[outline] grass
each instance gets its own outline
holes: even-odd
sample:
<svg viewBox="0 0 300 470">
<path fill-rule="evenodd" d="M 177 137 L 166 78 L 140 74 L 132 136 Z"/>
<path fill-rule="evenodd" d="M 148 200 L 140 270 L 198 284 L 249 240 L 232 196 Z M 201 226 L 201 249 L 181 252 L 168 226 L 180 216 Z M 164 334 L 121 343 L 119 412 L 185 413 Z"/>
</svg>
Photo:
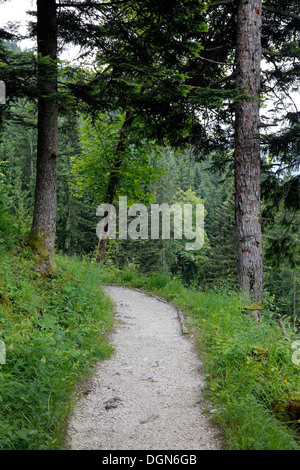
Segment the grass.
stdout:
<svg viewBox="0 0 300 470">
<path fill-rule="evenodd" d="M 63 448 L 68 414 L 74 404 L 76 384 L 85 379 L 91 371 L 96 361 L 109 357 L 112 351 L 106 339 L 112 324 L 112 304 L 99 287 L 101 282 L 99 270 L 90 263 L 56 256 L 57 272 L 49 278 L 42 278 L 34 268 L 34 260 L 30 251 L 23 250 L 21 254 L 16 255 L 3 250 L 0 255 L 0 340 L 4 342 L 6 347 L 6 364 L 0 364 L 0 450 L 50 450 Z"/>
<path fill-rule="evenodd" d="M 234 292 L 223 288 L 202 292 L 198 290 L 185 288 L 177 279 L 172 279 L 168 274 L 160 273 L 144 278 L 132 268 L 126 271 L 108 270 L 102 276 L 106 282 L 131 287 L 137 287 L 164 297 L 178 306 L 186 316 L 187 321 L 197 339 L 199 353 L 203 358 L 205 366 L 206 386 L 204 394 L 211 407 L 218 410 L 211 418 L 222 428 L 226 444 L 226 449 L 233 450 L 300 450 L 300 418 L 299 409 L 292 416 L 287 413 L 286 404 L 292 403 L 295 398 L 299 399 L 300 381 L 300 367 L 292 363 L 292 352 L 278 325 L 265 310 L 262 324 L 255 323 L 252 317 L 243 313 L 243 299 Z M 297 338 L 286 325 L 292 340 Z M 276 412 L 277 408 L 285 410 L 280 415 Z"/>
<path fill-rule="evenodd" d="M 15 254 L 2 250 L 0 266 L 0 340 L 6 344 L 6 364 L 0 364 L 0 450 L 53 450 L 64 448 L 67 417 L 75 402 L 77 385 L 90 374 L 96 361 L 109 357 L 112 351 L 107 341 L 107 334 L 112 326 L 112 305 L 99 286 L 108 283 L 140 288 L 163 297 L 180 307 L 197 341 L 198 350 L 205 365 L 206 386 L 203 395 L 209 404 L 207 411 L 213 408 L 219 410 L 210 417 L 222 428 L 227 450 L 299 450 L 299 415 L 288 416 L 284 405 L 291 402 L 300 389 L 300 368 L 291 361 L 292 352 L 276 322 L 265 312 L 262 324 L 255 323 L 250 316 L 243 313 L 243 299 L 229 289 L 221 288 L 204 292 L 185 288 L 178 279 L 173 279 L 166 272 L 144 277 L 133 268 L 122 271 L 114 269 L 100 269 L 92 263 L 56 256 L 57 273 L 49 278 L 43 278 L 34 270 L 34 260 L 30 250 Z M 296 338 L 286 325 L 292 340 Z M 267 351 L 265 355 L 256 351 Z"/>
</svg>

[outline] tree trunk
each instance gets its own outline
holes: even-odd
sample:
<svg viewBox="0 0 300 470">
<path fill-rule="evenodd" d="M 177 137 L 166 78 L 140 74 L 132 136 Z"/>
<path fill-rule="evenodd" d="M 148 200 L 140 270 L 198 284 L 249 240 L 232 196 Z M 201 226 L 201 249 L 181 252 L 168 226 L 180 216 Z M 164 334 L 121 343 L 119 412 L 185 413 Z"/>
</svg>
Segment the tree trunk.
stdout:
<svg viewBox="0 0 300 470">
<path fill-rule="evenodd" d="M 261 304 L 262 300 L 262 244 L 260 202 L 260 140 L 259 136 L 260 86 L 261 38 L 261 20 L 262 0 L 238 0 L 237 50 L 237 75 L 236 84 L 238 93 L 247 95 L 239 100 L 236 106 L 235 141 L 235 206 L 236 218 L 238 278 L 241 291 L 246 294 L 250 302 Z"/>
<path fill-rule="evenodd" d="M 127 112 L 121 129 L 118 141 L 116 152 L 116 156 L 112 167 L 110 171 L 109 183 L 108 184 L 105 203 L 112 205 L 114 201 L 116 193 L 120 178 L 120 171 L 124 158 L 124 153 L 126 149 L 126 140 L 131 126 L 134 119 L 134 114 Z M 99 239 L 96 259 L 99 264 L 103 264 L 105 259 L 106 252 L 108 240 L 108 237 L 103 239 Z M 104 230 L 108 230 L 107 225 Z"/>
<path fill-rule="evenodd" d="M 57 91 L 57 25 L 56 4 L 55 0 L 37 0 L 37 37 L 39 58 L 38 71 L 39 92 L 38 105 L 38 132 L 35 200 L 33 220 L 29 242 L 38 255 L 38 269 L 45 274 L 55 269 L 54 254 L 55 233 L 56 229 L 57 195 L 57 164 L 58 142 L 58 107 L 57 100 L 54 95 Z"/>
<path fill-rule="evenodd" d="M 296 333 L 296 324 L 297 310 L 296 306 L 297 298 L 297 283 L 296 274 L 296 270 L 294 267 L 293 274 L 293 278 L 294 282 L 293 283 L 293 328 Z"/>
</svg>

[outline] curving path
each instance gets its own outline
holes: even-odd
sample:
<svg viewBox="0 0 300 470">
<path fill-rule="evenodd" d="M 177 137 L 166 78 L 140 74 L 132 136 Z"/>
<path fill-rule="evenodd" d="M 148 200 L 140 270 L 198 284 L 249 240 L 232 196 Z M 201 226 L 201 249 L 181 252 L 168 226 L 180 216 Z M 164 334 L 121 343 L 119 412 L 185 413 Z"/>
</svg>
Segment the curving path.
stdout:
<svg viewBox="0 0 300 470">
<path fill-rule="evenodd" d="M 68 430 L 68 449 L 77 450 L 222 450 L 222 442 L 217 428 L 210 423 L 208 415 L 202 413 L 201 389 L 204 385 L 201 362 L 198 358 L 189 335 L 183 335 L 176 310 L 169 304 L 137 291 L 119 287 L 106 287 L 106 290 L 116 304 L 116 327 L 111 339 L 116 351 L 111 358 L 97 364 L 94 377 L 89 384 L 70 419 Z"/>
</svg>

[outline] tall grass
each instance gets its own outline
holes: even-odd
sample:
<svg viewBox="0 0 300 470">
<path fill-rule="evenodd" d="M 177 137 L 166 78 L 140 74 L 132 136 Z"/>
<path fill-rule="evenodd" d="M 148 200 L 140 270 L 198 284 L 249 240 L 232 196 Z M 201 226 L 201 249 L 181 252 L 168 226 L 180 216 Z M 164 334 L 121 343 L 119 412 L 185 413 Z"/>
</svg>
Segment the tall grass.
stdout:
<svg viewBox="0 0 300 470">
<path fill-rule="evenodd" d="M 57 256 L 57 273 L 49 278 L 42 278 L 34 268 L 34 261 L 30 252 L 25 250 L 18 256 L 2 251 L 0 266 L 0 340 L 6 344 L 6 364 L 0 364 L 0 450 L 35 450 L 58 449 L 63 447 L 68 413 L 73 403 L 75 385 L 91 371 L 95 361 L 108 357 L 112 351 L 105 336 L 112 323 L 112 304 L 99 287 L 101 282 L 99 270 L 90 264 Z"/>
<path fill-rule="evenodd" d="M 68 414 L 74 404 L 75 385 L 86 377 L 97 360 L 108 357 L 112 352 L 107 340 L 107 333 L 112 325 L 112 305 L 99 286 L 105 283 L 113 283 L 125 286 L 141 288 L 164 297 L 180 307 L 194 336 L 205 366 L 206 385 L 203 391 L 208 413 L 213 408 L 218 411 L 208 415 L 223 429 L 227 449 L 242 450 L 299 450 L 299 417 L 287 420 L 284 413 L 279 415 L 276 411 L 279 405 L 290 402 L 300 389 L 300 368 L 291 361 L 292 351 L 277 324 L 266 311 L 262 324 L 257 324 L 247 315 L 243 313 L 243 298 L 224 287 L 204 292 L 185 288 L 180 281 L 163 272 L 145 278 L 132 267 L 124 271 L 113 269 L 100 269 L 91 263 L 57 256 L 57 273 L 49 278 L 43 278 L 34 270 L 34 260 L 30 251 L 25 250 L 18 256 L 1 251 L 0 272 L 0 340 L 5 342 L 7 352 L 5 364 L 0 364 L 0 450 L 27 449 L 38 450 L 63 448 Z M 288 330 L 291 339 L 295 339 L 292 332 Z M 266 353 L 257 355 L 258 350 Z"/>
<path fill-rule="evenodd" d="M 275 404 L 284 404 L 292 401 L 294 397 L 299 395 L 300 387 L 300 368 L 292 362 L 292 352 L 290 347 L 277 324 L 265 310 L 262 324 L 255 323 L 249 315 L 243 313 L 243 299 L 236 293 L 224 287 L 204 292 L 194 289 L 187 289 L 176 279 L 172 279 L 163 273 L 143 278 L 132 270 L 130 276 L 126 278 L 122 272 L 116 270 L 105 273 L 106 282 L 132 287 L 139 287 L 168 299 L 182 309 L 190 328 L 197 339 L 198 350 L 204 360 L 205 368 L 206 386 L 203 392 L 208 403 L 207 412 L 213 407 L 215 411 L 211 418 L 222 427 L 226 443 L 226 449 L 243 450 L 300 450 L 300 416 L 282 421 L 276 413 Z M 292 339 L 294 334 L 289 330 Z M 258 354 L 261 350 L 265 354 Z"/>
</svg>

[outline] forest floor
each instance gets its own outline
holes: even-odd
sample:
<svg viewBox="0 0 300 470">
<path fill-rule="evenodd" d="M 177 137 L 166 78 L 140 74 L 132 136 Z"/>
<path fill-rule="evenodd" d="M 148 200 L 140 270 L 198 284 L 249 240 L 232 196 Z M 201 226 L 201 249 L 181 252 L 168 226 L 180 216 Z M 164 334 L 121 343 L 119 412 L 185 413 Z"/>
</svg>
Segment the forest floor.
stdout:
<svg viewBox="0 0 300 470">
<path fill-rule="evenodd" d="M 98 363 L 90 381 L 81 386 L 81 396 L 69 420 L 67 448 L 77 450 L 222 450 L 223 444 L 220 430 L 210 421 L 211 414 L 206 412 L 207 406 L 200 391 L 205 385 L 203 365 L 197 354 L 191 334 L 183 334 L 182 327 L 176 309 L 167 303 L 138 291 L 120 287 L 108 286 L 105 290 L 115 303 L 115 328 L 111 338 L 115 353 L 108 359 Z"/>
</svg>

